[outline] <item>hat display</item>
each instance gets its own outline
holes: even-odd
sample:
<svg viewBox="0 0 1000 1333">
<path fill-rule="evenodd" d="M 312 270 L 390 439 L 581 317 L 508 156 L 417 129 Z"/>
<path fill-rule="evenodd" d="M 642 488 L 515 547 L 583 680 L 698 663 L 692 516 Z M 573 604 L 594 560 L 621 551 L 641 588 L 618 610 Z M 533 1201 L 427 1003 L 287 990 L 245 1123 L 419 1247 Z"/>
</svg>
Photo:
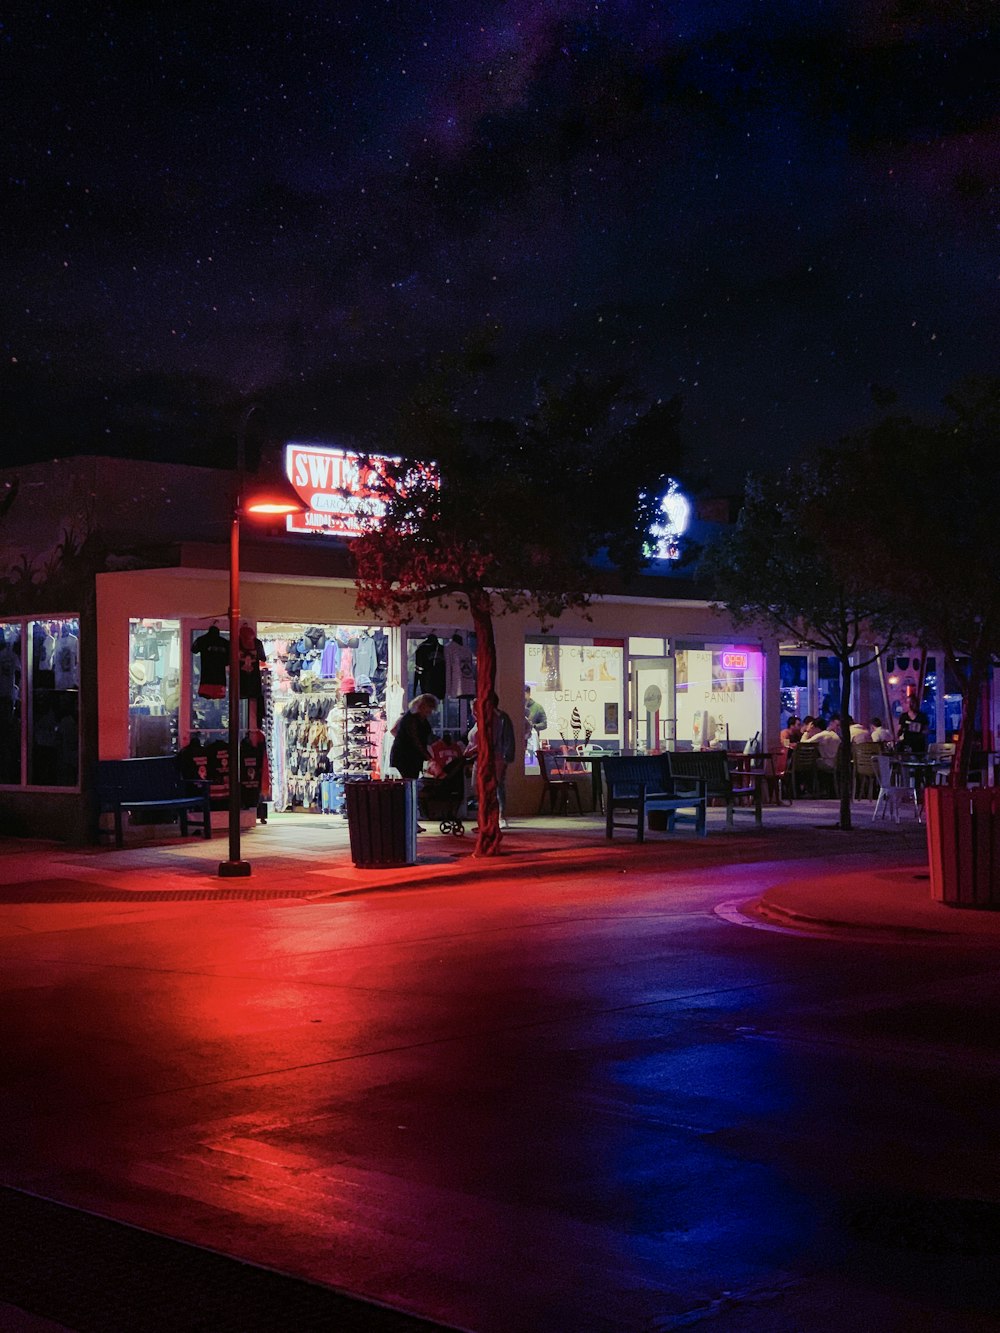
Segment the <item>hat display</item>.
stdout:
<svg viewBox="0 0 1000 1333">
<path fill-rule="evenodd" d="M 140 686 L 145 685 L 147 679 L 144 665 L 140 662 L 132 662 L 129 668 L 129 675 L 130 683 L 136 686 Z"/>
</svg>

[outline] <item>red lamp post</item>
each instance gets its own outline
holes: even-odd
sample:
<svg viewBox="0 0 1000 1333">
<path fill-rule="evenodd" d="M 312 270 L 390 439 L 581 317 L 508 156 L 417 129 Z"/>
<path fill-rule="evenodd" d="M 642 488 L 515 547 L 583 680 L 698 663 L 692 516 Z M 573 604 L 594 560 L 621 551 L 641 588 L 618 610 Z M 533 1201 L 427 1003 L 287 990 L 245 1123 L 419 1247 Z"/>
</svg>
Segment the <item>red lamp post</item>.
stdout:
<svg viewBox="0 0 1000 1333">
<path fill-rule="evenodd" d="M 229 693 L 228 702 L 229 724 L 228 744 L 229 800 L 228 821 L 229 857 L 218 866 L 219 877 L 248 877 L 251 873 L 251 864 L 241 858 L 240 708 L 239 665 L 240 593 L 240 528 L 242 515 L 273 517 L 304 511 L 306 507 L 288 481 L 283 479 L 257 488 L 248 496 L 244 497 L 245 477 L 245 437 L 247 422 L 257 406 L 252 405 L 244 411 L 238 428 L 236 483 L 230 531 L 229 574 Z"/>
</svg>

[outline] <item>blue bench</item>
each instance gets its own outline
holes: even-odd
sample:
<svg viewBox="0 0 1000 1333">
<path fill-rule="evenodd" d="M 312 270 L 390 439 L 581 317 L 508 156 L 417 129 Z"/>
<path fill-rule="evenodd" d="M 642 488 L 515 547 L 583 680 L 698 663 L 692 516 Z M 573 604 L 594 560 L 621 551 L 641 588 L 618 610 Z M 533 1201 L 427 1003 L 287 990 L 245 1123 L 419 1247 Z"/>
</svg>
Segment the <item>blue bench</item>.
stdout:
<svg viewBox="0 0 1000 1333">
<path fill-rule="evenodd" d="M 644 841 L 648 814 L 653 811 L 667 812 L 666 829 L 672 832 L 677 818 L 691 819 L 698 834 L 705 837 L 707 831 L 705 782 L 698 777 L 679 779 L 671 776 L 663 755 L 641 756 L 608 756 L 603 759 L 602 766 L 606 783 L 606 838 L 613 839 L 615 829 L 628 829 L 635 832 L 640 843 Z M 620 812 L 629 812 L 628 821 L 616 817 Z"/>
<path fill-rule="evenodd" d="M 206 839 L 211 837 L 211 814 L 209 784 L 184 779 L 177 756 L 166 756 L 97 761 L 97 793 L 100 813 L 113 814 L 115 844 L 120 849 L 124 844 L 123 812 L 174 811 L 179 817 L 181 834 L 187 836 L 192 818 Z"/>
</svg>

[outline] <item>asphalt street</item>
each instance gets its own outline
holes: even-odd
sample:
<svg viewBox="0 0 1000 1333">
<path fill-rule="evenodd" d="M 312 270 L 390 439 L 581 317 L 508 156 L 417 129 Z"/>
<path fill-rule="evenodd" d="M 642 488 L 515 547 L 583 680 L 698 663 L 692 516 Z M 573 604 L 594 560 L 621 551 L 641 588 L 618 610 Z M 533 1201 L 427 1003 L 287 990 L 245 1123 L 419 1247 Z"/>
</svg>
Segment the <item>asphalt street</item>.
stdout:
<svg viewBox="0 0 1000 1333">
<path fill-rule="evenodd" d="M 1000 1329 L 999 972 L 990 938 L 806 933 L 761 920 L 751 904 L 776 883 L 891 871 L 927 895 L 921 833 L 913 826 L 851 841 L 805 814 L 782 828 L 606 848 L 594 823 L 511 837 L 503 864 L 464 863 L 461 874 L 424 874 L 447 860 L 446 840 L 421 842 L 424 865 L 408 876 L 358 880 L 341 851 L 318 857 L 321 833 L 284 838 L 267 874 L 226 895 L 190 860 L 204 850 L 76 855 L 22 846 L 6 862 L 0 905 L 2 1135 L 0 1183 L 19 1198 L 58 1204 L 373 1303 L 367 1328 L 396 1311 L 474 1333 L 657 1333 L 694 1327 L 737 1333 Z M 165 1256 L 148 1262 L 168 1278 L 154 1305 L 136 1290 L 127 1312 L 76 1290 L 61 1255 L 61 1214 L 38 1232 L 55 1256 L 45 1289 L 25 1292 L 6 1270 L 0 1328 L 192 1329 L 211 1326 Z M 255 1321 L 245 1312 L 232 1327 L 348 1327 L 347 1322 Z M 226 1278 L 238 1307 L 250 1268 Z"/>
</svg>

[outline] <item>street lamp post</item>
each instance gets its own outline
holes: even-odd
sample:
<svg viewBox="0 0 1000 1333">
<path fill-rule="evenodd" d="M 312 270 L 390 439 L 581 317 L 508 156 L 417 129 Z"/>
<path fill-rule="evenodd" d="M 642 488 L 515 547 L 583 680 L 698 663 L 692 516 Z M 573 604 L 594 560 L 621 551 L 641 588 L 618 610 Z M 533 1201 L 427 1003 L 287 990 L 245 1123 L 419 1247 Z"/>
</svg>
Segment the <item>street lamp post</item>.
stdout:
<svg viewBox="0 0 1000 1333">
<path fill-rule="evenodd" d="M 229 564 L 229 638 L 228 751 L 229 786 L 228 826 L 229 858 L 218 865 L 219 877 L 248 877 L 251 873 L 251 864 L 241 858 L 240 703 L 240 524 L 244 513 L 254 516 L 279 516 L 303 511 L 306 507 L 287 481 L 245 497 L 245 438 L 247 424 L 257 405 L 252 403 L 241 416 L 237 434 L 237 465 L 230 531 Z"/>
</svg>

